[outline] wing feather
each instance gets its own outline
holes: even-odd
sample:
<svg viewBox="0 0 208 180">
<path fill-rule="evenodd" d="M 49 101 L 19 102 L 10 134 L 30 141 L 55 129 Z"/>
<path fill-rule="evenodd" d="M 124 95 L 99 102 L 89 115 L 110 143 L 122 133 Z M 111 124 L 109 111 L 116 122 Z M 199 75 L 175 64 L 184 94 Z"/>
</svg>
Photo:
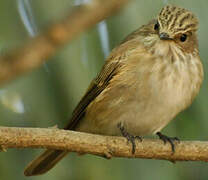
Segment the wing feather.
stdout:
<svg viewBox="0 0 208 180">
<path fill-rule="evenodd" d="M 80 101 L 73 112 L 72 115 L 70 122 L 65 128 L 66 129 L 72 130 L 75 129 L 80 120 L 82 119 L 85 114 L 86 109 L 89 104 L 107 87 L 110 81 L 117 72 L 120 62 L 119 64 L 119 60 L 113 62 L 108 60 L 104 66 L 103 67 L 100 74 L 92 81 L 88 89 L 85 94 Z"/>
</svg>

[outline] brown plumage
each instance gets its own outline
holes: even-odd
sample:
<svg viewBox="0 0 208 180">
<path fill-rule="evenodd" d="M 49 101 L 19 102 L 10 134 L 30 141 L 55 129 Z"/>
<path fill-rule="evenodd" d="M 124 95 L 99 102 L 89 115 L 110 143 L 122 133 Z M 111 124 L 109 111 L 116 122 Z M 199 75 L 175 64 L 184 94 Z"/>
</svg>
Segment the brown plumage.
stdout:
<svg viewBox="0 0 208 180">
<path fill-rule="evenodd" d="M 140 136 L 157 133 L 164 127 L 180 112 L 189 106 L 199 91 L 203 78 L 203 68 L 199 57 L 196 33 L 198 26 L 198 21 L 194 15 L 189 11 L 179 7 L 168 5 L 163 8 L 156 19 L 132 33 L 120 44 L 112 51 L 98 76 L 92 82 L 87 91 L 73 112 L 71 120 L 65 129 L 108 135 L 121 135 L 121 132 L 117 125 L 121 123 L 128 133 Z M 29 164 L 25 171 L 26 176 L 43 174 L 49 170 L 61 159 L 67 154 L 67 152 L 54 150 L 46 150 L 43 154 Z"/>
</svg>

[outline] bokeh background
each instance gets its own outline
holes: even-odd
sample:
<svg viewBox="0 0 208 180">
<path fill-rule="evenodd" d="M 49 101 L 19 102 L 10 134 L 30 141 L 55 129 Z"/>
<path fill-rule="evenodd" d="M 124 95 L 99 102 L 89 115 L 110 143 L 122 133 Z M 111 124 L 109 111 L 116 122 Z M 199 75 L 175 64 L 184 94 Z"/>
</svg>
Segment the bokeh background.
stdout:
<svg viewBox="0 0 208 180">
<path fill-rule="evenodd" d="M 111 49 L 117 45 L 126 35 L 155 17 L 161 8 L 168 3 L 175 4 L 191 10 L 197 15 L 200 21 L 199 38 L 200 54 L 203 61 L 205 72 L 205 79 L 200 93 L 190 108 L 176 117 L 163 131 L 167 135 L 180 137 L 183 140 L 208 140 L 208 113 L 207 72 L 208 68 L 207 59 L 208 54 L 207 45 L 208 11 L 207 13 L 208 0 L 203 0 L 133 0 L 127 6 L 114 16 L 107 19 L 76 38 L 71 43 L 66 45 L 57 52 L 46 64 L 30 73 L 29 73 L 6 85 L 0 89 L 0 126 L 29 127 L 50 127 L 56 125 L 63 127 L 68 121 L 72 111 L 92 79 L 99 71 L 104 62 L 106 57 Z M 135 159 L 115 158 L 111 160 L 106 160 L 102 158 L 90 155 L 78 156 L 74 153 L 72 153 L 59 163 L 55 168 L 45 175 L 27 178 L 23 174 L 23 170 L 26 164 L 38 154 L 41 150 L 29 149 L 20 150 L 18 149 L 9 149 L 6 153 L 0 152 L 0 179 L 11 180 L 20 179 L 43 180 L 47 179 L 54 180 L 58 179 L 63 180 L 95 180 L 100 179 L 119 180 L 134 179 L 175 180 L 204 180 L 208 178 L 208 164 L 203 162 L 178 162 L 174 164 L 167 161 L 139 159 Z M 3 54 L 8 51 L 23 44 L 27 39 L 36 35 L 53 22 L 65 16 L 74 6 L 84 2 L 80 0 L 64 0 L 60 1 L 54 0 L 0 0 L 0 53 Z"/>
</svg>

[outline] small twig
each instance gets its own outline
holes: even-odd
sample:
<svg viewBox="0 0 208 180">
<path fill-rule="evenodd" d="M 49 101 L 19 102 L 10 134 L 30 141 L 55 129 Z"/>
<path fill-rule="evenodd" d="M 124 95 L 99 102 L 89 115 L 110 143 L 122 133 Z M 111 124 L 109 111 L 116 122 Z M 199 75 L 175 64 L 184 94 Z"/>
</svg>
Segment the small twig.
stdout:
<svg viewBox="0 0 208 180">
<path fill-rule="evenodd" d="M 22 74 L 30 71 L 44 63 L 51 56 L 52 56 L 59 47 L 68 42 L 82 32 L 91 27 L 100 21 L 111 15 L 126 4 L 129 0 L 94 0 L 89 4 L 79 6 L 64 20 L 55 24 L 51 25 L 46 32 L 44 32 L 27 43 L 22 47 L 16 50 L 12 50 L 7 54 L 0 56 L 0 86 Z"/>
<path fill-rule="evenodd" d="M 42 128 L 22 128 L 0 127 L 0 146 L 4 147 L 4 149 L 11 148 L 43 148 L 65 150 L 81 153 L 81 154 L 86 153 L 102 156 L 110 158 L 111 157 L 145 158 L 158 159 L 163 159 L 171 161 L 208 161 L 208 142 L 192 141 L 182 141 L 176 145 L 175 153 L 173 155 L 171 148 L 169 144 L 164 145 L 164 143 L 160 140 L 145 139 L 141 142 L 137 141 L 136 144 L 136 149 L 134 155 L 132 152 L 131 145 L 127 143 L 125 138 L 121 137 L 116 137 L 96 135 L 72 131 L 63 130 L 50 128 L 46 129 Z"/>
</svg>

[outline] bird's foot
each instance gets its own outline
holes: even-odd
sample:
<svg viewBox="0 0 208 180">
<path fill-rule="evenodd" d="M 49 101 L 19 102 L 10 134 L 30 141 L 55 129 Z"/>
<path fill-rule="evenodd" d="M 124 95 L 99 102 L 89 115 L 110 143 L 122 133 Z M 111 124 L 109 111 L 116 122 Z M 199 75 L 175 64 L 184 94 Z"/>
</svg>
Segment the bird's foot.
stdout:
<svg viewBox="0 0 208 180">
<path fill-rule="evenodd" d="M 172 150 L 172 153 L 176 152 L 175 151 L 175 144 L 174 143 L 175 141 L 180 142 L 179 138 L 175 137 L 169 137 L 165 135 L 161 134 L 163 133 L 158 132 L 156 133 L 159 137 L 164 143 L 165 145 L 167 141 L 168 142 L 169 142 L 171 146 Z"/>
<path fill-rule="evenodd" d="M 132 146 L 132 154 L 136 153 L 135 152 L 136 145 L 135 142 L 136 139 L 142 141 L 142 137 L 140 136 L 136 136 L 132 135 L 126 131 L 126 130 L 122 124 L 120 123 L 118 123 L 117 127 L 120 129 L 122 136 L 126 138 L 128 142 L 131 142 Z"/>
</svg>

